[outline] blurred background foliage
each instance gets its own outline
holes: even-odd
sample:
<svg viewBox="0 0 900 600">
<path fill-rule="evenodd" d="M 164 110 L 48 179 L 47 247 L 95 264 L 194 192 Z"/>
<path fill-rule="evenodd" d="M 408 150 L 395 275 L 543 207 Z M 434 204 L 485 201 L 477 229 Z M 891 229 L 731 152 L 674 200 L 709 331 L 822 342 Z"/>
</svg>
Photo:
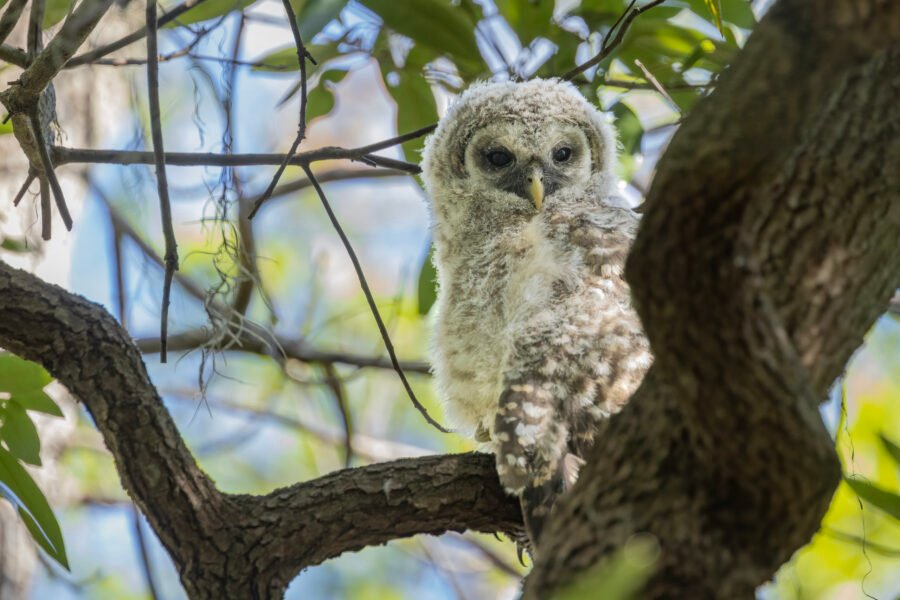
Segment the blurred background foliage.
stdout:
<svg viewBox="0 0 900 600">
<path fill-rule="evenodd" d="M 182 267 L 171 310 L 172 332 L 204 332 L 227 342 L 242 335 L 209 318 L 213 303 L 233 305 L 250 289 L 245 318 L 263 327 L 267 351 L 195 349 L 162 366 L 151 349 L 158 325 L 162 243 L 153 174 L 148 167 L 101 165 L 83 172 L 87 188 L 69 257 L 51 257 L 67 264 L 71 289 L 107 306 L 144 345 L 151 375 L 201 466 L 228 492 L 260 493 L 351 465 L 434 452 L 458 452 L 475 447 L 461 436 L 439 434 L 412 408 L 392 370 L 353 364 L 383 355 L 382 343 L 345 253 L 299 169 L 289 168 L 282 181 L 297 186 L 268 203 L 249 227 L 240 221 L 247 205 L 270 182 L 272 168 L 169 168 Z M 300 149 L 366 144 L 435 123 L 453 97 L 474 80 L 562 76 L 625 34 L 609 55 L 573 82 L 616 123 L 621 141 L 620 194 L 638 206 L 670 136 L 743 45 L 768 3 L 732 0 L 291 0 L 302 35 L 318 65 L 309 66 L 309 138 Z M 900 463 L 884 438 L 900 444 L 900 321 L 887 315 L 876 325 L 821 412 L 834 435 L 848 476 L 879 488 L 864 499 L 842 484 L 820 534 L 758 592 L 761 598 L 896 598 L 900 592 L 900 522 L 889 514 L 900 485 Z M 299 66 L 281 4 L 273 0 L 205 0 L 161 32 L 161 88 L 167 149 L 218 152 L 284 151 L 293 137 L 300 100 Z M 33 598 L 167 598 L 184 597 L 168 558 L 122 492 L 110 456 L 84 413 L 64 452 L 55 499 L 72 573 L 47 561 L 34 573 Z M 324 188 L 358 252 L 401 359 L 411 362 L 413 389 L 432 415 L 442 415 L 425 369 L 429 312 L 434 299 L 434 272 L 430 263 L 427 206 L 416 178 L 386 174 L 373 177 L 367 167 L 334 161 L 315 164 L 318 175 L 343 174 Z M 287 597 L 375 599 L 514 598 L 521 573 L 512 543 L 469 533 L 403 540 L 339 558 L 299 575 Z M 124 63 L 78 69 L 72 77 L 91 77 L 91 70 L 113 69 L 126 84 L 121 118 L 104 124 L 97 136 L 100 147 L 145 149 L 149 131 L 143 68 Z M 3 258 L 41 254 L 33 221 L 16 234 L 0 222 Z M 70 0 L 49 0 L 44 25 L 51 29 L 71 9 Z M 422 138 L 385 152 L 386 156 L 419 162 Z M 280 356 L 284 340 L 319 353 L 316 359 Z M 623 30 L 624 14 L 647 7 Z M 141 58 L 140 43 L 121 55 Z M 127 19 L 131 8 L 106 19 Z"/>
</svg>

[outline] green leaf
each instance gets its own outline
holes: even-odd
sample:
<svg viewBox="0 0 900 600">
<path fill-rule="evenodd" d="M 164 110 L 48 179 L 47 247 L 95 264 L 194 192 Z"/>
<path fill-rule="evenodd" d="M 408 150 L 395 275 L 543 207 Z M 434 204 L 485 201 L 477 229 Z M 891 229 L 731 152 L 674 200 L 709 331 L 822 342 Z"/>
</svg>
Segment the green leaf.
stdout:
<svg viewBox="0 0 900 600">
<path fill-rule="evenodd" d="M 196 23 L 219 17 L 233 11 L 240 10 L 253 4 L 257 0 L 205 0 L 204 2 L 182 14 L 180 17 L 166 26 L 170 28 Z"/>
<path fill-rule="evenodd" d="M 724 36 L 724 30 L 722 20 L 722 15 L 721 0 L 705 0 L 705 4 L 712 15 L 717 28 Z"/>
<path fill-rule="evenodd" d="M 437 293 L 437 274 L 433 262 L 433 246 L 427 254 L 420 271 L 417 289 L 418 309 L 419 315 L 426 315 L 436 301 Z"/>
<path fill-rule="evenodd" d="M 0 135 L 4 135 L 13 133 L 13 128 L 12 119 L 7 120 L 4 124 L 0 118 Z"/>
<path fill-rule="evenodd" d="M 0 244 L 0 248 L 15 253 L 23 253 L 28 252 L 28 247 L 24 239 L 12 238 L 6 237 Z"/>
<path fill-rule="evenodd" d="M 332 111 L 335 105 L 335 97 L 333 91 L 334 86 L 342 80 L 346 75 L 348 71 L 340 70 L 330 70 L 321 74 L 319 81 L 315 88 L 310 91 L 307 96 L 307 122 L 315 118 L 326 115 Z"/>
<path fill-rule="evenodd" d="M 5 443 L 10 453 L 18 459 L 26 463 L 37 466 L 41 466 L 40 453 L 40 440 L 36 427 L 22 406 L 14 400 L 8 400 L 0 411 L 0 418 L 3 422 L 0 426 L 0 441 Z"/>
<path fill-rule="evenodd" d="M 475 24 L 470 21 L 464 11 L 454 8 L 448 0 L 360 0 L 361 4 L 373 11 L 381 18 L 388 29 L 413 39 L 417 43 L 431 48 L 454 58 L 461 69 L 484 65 L 475 39 L 474 28 Z"/>
<path fill-rule="evenodd" d="M 71 4 L 71 0 L 46 0 L 45 11 L 42 26 L 44 30 L 58 23 L 69 14 Z"/>
<path fill-rule="evenodd" d="M 51 380 L 50 376 L 40 365 L 21 359 L 13 354 L 0 354 L 0 392 L 5 392 L 14 395 L 43 389 Z"/>
<path fill-rule="evenodd" d="M 538 0 L 532 1 L 512 0 L 497 0 L 495 3 L 498 10 L 517 34 L 521 42 L 526 46 L 537 37 L 548 37 L 555 4 L 554 0 Z"/>
<path fill-rule="evenodd" d="M 59 525 L 44 495 L 28 473 L 9 452 L 0 447 L 0 490 L 16 507 L 33 538 L 48 554 L 68 570 L 69 568 L 62 535 Z"/>
<path fill-rule="evenodd" d="M 744 29 L 751 29 L 757 21 L 750 4 L 747 0 L 688 0 L 686 3 L 694 13 L 701 17 L 706 18 L 711 16 L 715 19 L 714 13 L 710 10 L 709 3 L 715 2 L 719 10 L 720 16 L 724 24 L 730 23 Z"/>
<path fill-rule="evenodd" d="M 269 71 L 286 72 L 299 71 L 300 67 L 296 47 L 292 45 L 275 51 L 256 61 L 253 70 L 260 71 Z M 329 60 L 341 55 L 337 42 L 325 44 L 313 44 L 305 46 L 316 61 L 316 66 L 311 62 L 307 62 L 307 71 L 308 75 Z"/>
<path fill-rule="evenodd" d="M 618 131 L 623 153 L 629 155 L 640 151 L 642 138 L 644 133 L 643 127 L 635 112 L 623 102 L 619 102 L 613 107 L 612 111 L 615 117 L 615 124 Z"/>
<path fill-rule="evenodd" d="M 844 478 L 847 483 L 859 497 L 865 500 L 870 504 L 890 515 L 895 519 L 900 520 L 900 495 L 883 489 L 872 484 L 858 479 Z"/>
<path fill-rule="evenodd" d="M 329 23 L 338 17 L 346 4 L 348 0 L 290 0 L 295 12 L 301 37 L 306 44 Z"/>
<path fill-rule="evenodd" d="M 896 463 L 900 466 L 900 445 L 898 445 L 881 433 L 879 437 L 886 450 Z"/>
<path fill-rule="evenodd" d="M 395 86 L 387 88 L 397 104 L 397 131 L 402 134 L 421 128 L 436 122 L 438 118 L 435 100 L 430 85 L 421 74 L 402 71 L 398 73 L 399 83 Z M 424 143 L 424 136 L 402 144 L 406 160 L 417 163 L 421 158 L 421 153 Z"/>
<path fill-rule="evenodd" d="M 20 405 L 26 410 L 40 412 L 54 416 L 60 417 L 64 416 L 60 408 L 46 393 L 41 390 L 34 390 L 29 392 L 18 393 L 12 396 L 12 399 Z"/>
</svg>

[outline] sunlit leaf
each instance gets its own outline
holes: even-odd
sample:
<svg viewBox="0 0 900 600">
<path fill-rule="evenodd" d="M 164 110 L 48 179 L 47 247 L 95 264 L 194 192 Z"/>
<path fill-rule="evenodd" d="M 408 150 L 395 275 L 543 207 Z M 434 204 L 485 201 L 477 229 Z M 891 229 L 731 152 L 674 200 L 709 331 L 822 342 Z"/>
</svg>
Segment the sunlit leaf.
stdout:
<svg viewBox="0 0 900 600">
<path fill-rule="evenodd" d="M 0 409 L 0 439 L 6 446 L 12 455 L 23 462 L 37 466 L 41 466 L 40 453 L 40 440 L 36 427 L 22 406 L 14 400 L 7 400 Z"/>
<path fill-rule="evenodd" d="M 41 390 L 33 390 L 33 391 L 18 393 L 12 396 L 12 400 L 14 400 L 26 410 L 40 412 L 54 416 L 60 417 L 64 416 L 60 408 L 46 393 Z"/>
<path fill-rule="evenodd" d="M 69 568 L 62 535 L 59 525 L 44 495 L 28 473 L 9 452 L 0 447 L 0 490 L 16 507 L 33 538 L 45 551 L 65 568 Z"/>
<path fill-rule="evenodd" d="M 42 26 L 45 29 L 55 25 L 67 16 L 70 10 L 71 0 L 46 0 L 44 16 Z"/>
<path fill-rule="evenodd" d="M 419 315 L 424 315 L 428 313 L 436 300 L 437 294 L 437 274 L 433 262 L 433 247 L 429 251 L 422 265 L 419 275 L 417 289 L 418 309 Z"/>
<path fill-rule="evenodd" d="M 857 493 L 859 497 L 888 514 L 894 518 L 900 521 L 900 495 L 889 491 L 862 480 L 849 478 L 844 479 L 852 489 Z"/>
<path fill-rule="evenodd" d="M 879 438 L 886 450 L 894 460 L 900 467 L 900 446 L 895 443 L 890 439 L 883 433 L 879 434 Z"/>
<path fill-rule="evenodd" d="M 724 34 L 724 30 L 722 20 L 721 0 L 705 0 L 705 4 L 712 15 L 717 29 Z"/>
<path fill-rule="evenodd" d="M 24 239 L 11 238 L 7 237 L 0 243 L 0 247 L 1 249 L 16 253 L 23 253 L 28 251 L 28 247 Z"/>
<path fill-rule="evenodd" d="M 397 104 L 397 130 L 401 133 L 409 132 L 436 122 L 438 117 L 434 96 L 428 83 L 423 76 L 416 73 L 398 72 L 398 84 L 387 88 Z M 421 137 L 402 144 L 407 161 L 419 162 L 425 138 Z"/>
<path fill-rule="evenodd" d="M 751 7 L 751 3 L 746 0 L 688 0 L 687 4 L 695 14 L 704 18 L 715 17 L 709 7 L 709 3 L 715 3 L 719 10 L 719 14 L 724 25 L 730 23 L 744 29 L 748 29 L 752 28 L 756 21 L 755 16 Z M 719 28 L 721 32 L 723 28 Z"/>
<path fill-rule="evenodd" d="M 292 0 L 291 3 L 295 11 L 301 37 L 306 44 L 329 23 L 338 17 L 346 4 L 348 0 Z"/>
<path fill-rule="evenodd" d="M 0 355 L 0 392 L 7 392 L 13 395 L 40 390 L 51 381 L 50 375 L 39 365 L 22 359 L 14 355 L 6 353 Z"/>
<path fill-rule="evenodd" d="M 204 21 L 219 17 L 233 11 L 245 8 L 253 4 L 257 0 L 205 0 L 204 2 L 186 12 L 166 27 L 176 27 L 180 25 L 186 25 Z"/>
<path fill-rule="evenodd" d="M 460 61 L 472 64 L 481 64 L 481 56 L 476 43 L 473 24 L 463 11 L 452 6 L 449 0 L 360 0 L 361 4 L 374 11 L 384 22 L 386 27 L 410 38 L 419 44 L 427 46 Z"/>
<path fill-rule="evenodd" d="M 12 120 L 10 119 L 5 122 L 6 123 L 2 122 L 2 118 L 0 118 L 0 135 L 12 134 L 13 130 Z"/>
</svg>

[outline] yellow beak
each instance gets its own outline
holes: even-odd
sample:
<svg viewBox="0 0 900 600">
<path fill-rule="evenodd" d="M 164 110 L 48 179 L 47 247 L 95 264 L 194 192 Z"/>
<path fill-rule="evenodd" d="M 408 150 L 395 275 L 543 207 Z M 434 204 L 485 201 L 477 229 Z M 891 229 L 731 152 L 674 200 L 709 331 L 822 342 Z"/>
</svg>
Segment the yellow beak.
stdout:
<svg viewBox="0 0 900 600">
<path fill-rule="evenodd" d="M 530 194 L 535 206 L 538 211 L 541 209 L 544 197 L 544 188 L 542 180 L 542 174 L 539 169 L 535 169 L 532 173 L 530 180 Z"/>
</svg>

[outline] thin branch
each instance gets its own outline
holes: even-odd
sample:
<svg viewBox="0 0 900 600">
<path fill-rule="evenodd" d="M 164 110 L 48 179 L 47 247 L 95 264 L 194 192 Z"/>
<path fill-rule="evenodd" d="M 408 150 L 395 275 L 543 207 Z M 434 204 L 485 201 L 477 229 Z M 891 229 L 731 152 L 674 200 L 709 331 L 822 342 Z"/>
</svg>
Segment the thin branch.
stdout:
<svg viewBox="0 0 900 600">
<path fill-rule="evenodd" d="M 329 158 L 351 158 L 374 165 L 407 171 L 416 174 L 422 171 L 418 166 L 402 161 L 372 155 L 372 153 L 385 149 L 428 134 L 434 130 L 437 125 L 430 125 L 420 129 L 379 142 L 348 151 L 338 148 L 325 148 L 295 155 L 287 155 L 285 164 L 289 161 L 293 164 L 298 164 L 305 167 L 315 160 L 324 160 L 325 158 L 312 158 L 318 153 L 329 151 L 335 154 Z M 253 218 L 261 205 L 270 197 L 273 190 L 270 183 L 270 188 L 256 200 L 248 218 Z M 336 156 L 339 152 L 343 156 Z"/>
<path fill-rule="evenodd" d="M 164 156 L 165 164 L 173 166 L 217 166 L 222 167 L 267 165 L 272 166 L 279 165 L 285 158 L 286 154 L 252 153 L 224 155 L 218 153 L 166 152 Z M 82 149 L 53 146 L 51 151 L 55 164 L 82 163 L 97 163 L 127 165 L 141 164 L 148 165 L 156 164 L 153 152 L 100 149 Z M 299 166 L 319 161 L 343 159 L 378 165 L 384 165 L 413 175 L 422 172 L 418 165 L 394 159 L 367 154 L 359 148 L 351 149 L 336 147 L 326 147 L 310 151 L 299 153 L 290 158 L 287 164 Z"/>
<path fill-rule="evenodd" d="M 67 230 L 71 231 L 73 223 L 71 216 L 68 210 L 61 186 L 55 173 L 53 165 L 47 146 L 47 141 L 42 132 L 40 118 L 36 106 L 33 110 L 29 111 L 29 118 L 35 145 L 41 159 L 43 171 L 40 176 L 47 179 L 52 190 L 54 199 L 58 210 Z"/>
<path fill-rule="evenodd" d="M 52 227 L 51 204 L 51 194 L 47 178 L 43 174 L 39 178 L 40 187 L 39 191 L 41 210 L 42 232 L 42 239 L 48 242 L 51 238 Z"/>
<path fill-rule="evenodd" d="M 325 372 L 327 384 L 332 393 L 336 406 L 341 417 L 341 423 L 344 434 L 344 448 L 345 452 L 344 461 L 344 467 L 350 468 L 354 454 L 352 421 L 350 412 L 343 383 L 339 377 L 333 363 L 324 363 L 323 367 Z"/>
<path fill-rule="evenodd" d="M 10 112 L 25 112 L 28 106 L 34 105 L 40 94 L 82 44 L 111 5 L 114 0 L 83 0 L 65 21 L 62 27 L 47 46 L 21 75 L 17 83 L 0 95 Z"/>
<path fill-rule="evenodd" d="M 19 204 L 24 197 L 28 190 L 31 184 L 37 176 L 35 170 L 29 170 L 28 176 L 18 192 L 14 198 L 13 205 L 14 207 L 19 205 Z"/>
<path fill-rule="evenodd" d="M 682 113 L 680 106 L 678 105 L 666 90 L 644 64 L 639 59 L 635 59 L 635 65 L 639 68 L 654 90 L 664 97 L 675 110 L 680 114 Z"/>
<path fill-rule="evenodd" d="M 600 51 L 593 57 L 580 65 L 565 73 L 561 78 L 565 80 L 571 80 L 598 64 L 608 57 L 612 52 L 622 41 L 629 27 L 636 17 L 650 9 L 661 4 L 665 0 L 654 0 L 645 5 L 635 8 L 634 7 L 636 0 L 632 0 L 629 6 L 626 10 L 613 25 L 607 33 L 601 45 Z M 609 41 L 610 36 L 614 30 L 617 31 L 615 38 Z"/>
<path fill-rule="evenodd" d="M 369 287 L 360 263 L 350 241 L 339 222 L 329 203 L 325 194 L 308 165 L 302 165 L 307 177 L 314 187 L 331 222 L 342 242 L 354 267 L 361 287 L 374 318 L 394 368 L 398 375 L 408 396 L 415 407 L 429 423 L 441 432 L 449 433 L 452 432 L 442 426 L 430 416 L 428 412 L 415 395 L 396 356 L 391 340 L 377 307 L 372 293 Z"/>
<path fill-rule="evenodd" d="M 141 522 L 140 513 L 133 504 L 131 508 L 133 525 L 140 560 L 145 582 L 150 596 L 154 600 L 158 600 L 160 597 L 155 584 L 152 567 L 146 541 Z"/>
<path fill-rule="evenodd" d="M 173 225 L 166 173 L 160 109 L 157 52 L 157 23 L 156 0 L 146 0 L 147 51 L 148 55 L 147 75 L 152 141 L 163 232 L 165 240 L 165 271 L 160 320 L 161 340 L 160 359 L 161 363 L 167 363 L 167 352 L 166 347 L 171 286 L 174 273 L 178 268 L 177 244 Z"/>
<path fill-rule="evenodd" d="M 147 27 L 146 26 L 116 41 L 86 52 L 74 57 L 66 64 L 66 68 L 70 68 L 93 63 L 99 59 L 113 52 L 140 40 L 147 35 Z M 157 28 L 163 27 L 173 21 L 186 12 L 204 2 L 206 0 L 189 0 L 174 8 L 157 20 Z"/>
<path fill-rule="evenodd" d="M 297 133 L 288 153 L 277 169 L 270 183 L 262 195 L 253 206 L 247 218 L 252 219 L 259 208 L 271 195 L 291 159 L 306 136 L 307 84 L 307 70 L 306 61 L 308 57 L 315 64 L 314 60 L 307 50 L 302 40 L 294 11 L 289 0 L 283 0 L 283 5 L 288 18 L 295 44 L 300 70 L 300 109 Z"/>
<path fill-rule="evenodd" d="M 32 0 L 27 32 L 27 59 L 29 63 L 35 59 L 43 46 L 42 39 L 42 28 L 45 12 L 46 4 L 46 0 Z"/>
<path fill-rule="evenodd" d="M 11 0 L 6 10 L 0 20 L 0 45 L 6 39 L 18 21 L 28 0 Z"/>
</svg>

